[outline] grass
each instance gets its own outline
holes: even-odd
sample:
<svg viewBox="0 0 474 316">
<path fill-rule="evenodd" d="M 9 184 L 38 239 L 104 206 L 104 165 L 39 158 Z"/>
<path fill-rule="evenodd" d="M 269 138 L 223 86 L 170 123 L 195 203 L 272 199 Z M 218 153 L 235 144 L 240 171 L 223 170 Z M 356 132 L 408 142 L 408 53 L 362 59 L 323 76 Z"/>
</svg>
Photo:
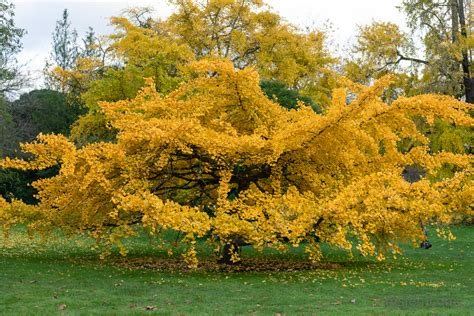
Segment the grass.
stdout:
<svg viewBox="0 0 474 316">
<path fill-rule="evenodd" d="M 327 262 L 332 263 L 319 269 L 295 271 L 242 272 L 179 271 L 128 268 L 117 264 L 120 260 L 114 257 L 106 261 L 98 261 L 98 254 L 90 249 L 91 242 L 82 238 L 76 243 L 63 238 L 44 247 L 32 245 L 22 230 L 16 230 L 11 237 L 15 244 L 0 248 L 0 315 L 48 315 L 53 314 L 76 315 L 143 315 L 155 313 L 161 315 L 221 315 L 248 314 L 265 315 L 356 314 L 369 315 L 404 314 L 417 315 L 440 314 L 465 315 L 474 314 L 474 284 L 472 270 L 474 266 L 474 226 L 452 228 L 457 240 L 450 242 L 433 237 L 433 248 L 427 250 L 406 248 L 403 256 L 380 263 L 361 257 L 349 259 L 337 250 L 325 249 Z M 132 247 L 130 258 L 160 258 L 164 255 L 155 250 L 142 238 L 130 242 Z M 290 255 L 268 255 L 273 258 L 300 265 L 303 259 L 301 251 L 297 249 Z M 258 260 L 260 255 L 246 248 L 242 255 L 249 261 Z"/>
</svg>

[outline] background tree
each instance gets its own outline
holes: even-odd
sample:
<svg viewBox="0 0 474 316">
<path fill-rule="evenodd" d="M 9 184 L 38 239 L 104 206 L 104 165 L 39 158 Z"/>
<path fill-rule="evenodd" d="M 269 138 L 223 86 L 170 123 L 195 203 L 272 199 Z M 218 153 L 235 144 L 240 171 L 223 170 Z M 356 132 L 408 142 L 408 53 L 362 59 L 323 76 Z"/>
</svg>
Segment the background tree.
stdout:
<svg viewBox="0 0 474 316">
<path fill-rule="evenodd" d="M 467 102 L 474 103 L 474 84 L 472 72 L 472 13 L 470 14 L 471 0 L 404 0 L 400 8 L 407 14 L 408 24 L 414 32 L 421 30 L 427 64 L 424 68 L 423 77 L 425 91 L 437 92 L 466 98 Z"/>
<path fill-rule="evenodd" d="M 399 74 L 400 78 L 399 84 L 405 93 L 412 95 L 419 93 L 440 93 L 454 96 L 458 98 L 464 97 L 468 102 L 473 102 L 472 91 L 474 84 L 472 80 L 472 36 L 470 6 L 470 1 L 458 0 L 408 0 L 402 2 L 401 9 L 407 16 L 408 24 L 412 30 L 413 34 L 420 34 L 422 47 L 416 47 L 412 41 L 413 36 L 409 36 L 400 30 L 398 26 L 392 23 L 375 22 L 370 25 L 361 27 L 358 34 L 357 41 L 353 48 L 353 55 L 348 58 L 345 67 L 346 72 L 355 79 L 359 81 L 368 80 L 373 77 L 377 78 L 387 72 L 394 72 Z M 416 49 L 425 52 L 423 57 L 417 56 Z"/>
<path fill-rule="evenodd" d="M 25 30 L 16 27 L 14 21 L 14 5 L 8 1 L 4 0 L 0 0 L 0 95 L 4 95 L 24 87 L 26 79 L 21 73 L 16 58 L 16 54 L 22 49 L 21 39 L 25 32 Z"/>
<path fill-rule="evenodd" d="M 83 46 L 80 52 L 80 56 L 82 57 L 89 58 L 96 58 L 101 57 L 102 54 L 100 45 L 99 40 L 95 33 L 94 29 L 91 27 L 89 27 L 83 39 L 82 40 Z"/>
<path fill-rule="evenodd" d="M 0 153 L 1 157 L 23 157 L 19 151 L 20 148 L 19 143 L 31 142 L 39 133 L 49 133 L 69 135 L 70 126 L 83 112 L 83 108 L 79 106 L 75 107 L 67 102 L 66 96 L 59 92 L 45 89 L 43 90 L 35 90 L 24 94 L 18 99 L 5 105 L 0 104 L 0 122 L 5 122 L 5 125 L 0 124 Z M 42 171 L 26 170 L 28 171 L 8 170 L 0 170 L 0 195 L 8 199 L 14 198 L 19 199 L 29 204 L 38 203 L 34 196 L 38 191 L 31 186 L 31 183 L 39 179 L 53 176 L 57 174 L 57 168 L 50 168 Z"/>
<path fill-rule="evenodd" d="M 77 41 L 78 35 L 76 30 L 72 28 L 71 23 L 69 19 L 69 14 L 67 9 L 64 9 L 61 19 L 56 22 L 55 30 L 52 35 L 53 42 L 52 43 L 53 49 L 51 53 L 51 60 L 53 64 L 63 69 L 68 70 L 72 69 L 75 65 L 76 60 L 79 55 L 79 49 Z"/>
<path fill-rule="evenodd" d="M 267 9 L 263 2 L 259 0 L 200 1 L 186 0 L 177 0 L 172 2 L 176 7 L 176 12 L 165 21 L 156 26 L 163 28 L 179 41 L 190 47 L 197 59 L 205 57 L 219 57 L 231 60 L 236 68 L 255 66 L 263 80 L 278 80 L 290 87 L 301 91 L 312 98 L 315 102 L 322 105 L 327 104 L 330 91 L 324 79 L 327 74 L 324 70 L 332 65 L 336 61 L 331 56 L 325 45 L 325 33 L 318 31 L 304 31 L 284 21 L 281 16 Z"/>
<path fill-rule="evenodd" d="M 318 113 L 322 113 L 321 107 L 314 102 L 311 98 L 306 96 L 300 95 L 299 91 L 288 88 L 284 83 L 274 80 L 261 80 L 260 85 L 262 91 L 269 99 L 273 99 L 275 102 L 288 109 L 294 109 L 298 108 L 298 102 L 302 102 L 306 105 L 311 107 L 314 111 Z"/>
<path fill-rule="evenodd" d="M 11 152 L 15 142 L 15 135 L 12 133 L 13 121 L 11 113 L 10 105 L 4 98 L 0 96 L 0 157 L 3 157 Z"/>
<path fill-rule="evenodd" d="M 122 11 L 122 16 L 129 20 L 132 24 L 138 27 L 147 29 L 151 29 L 156 23 L 152 16 L 153 12 L 154 11 L 152 7 L 130 7 Z"/>
<path fill-rule="evenodd" d="M 399 26 L 393 23 L 385 22 L 373 22 L 372 24 L 359 27 L 355 43 L 351 49 L 351 53 L 346 59 L 343 66 L 344 74 L 350 79 L 363 84 L 368 84 L 381 77 L 388 74 L 395 74 L 399 81 L 394 85 L 407 95 L 413 95 L 419 92 L 418 73 L 421 65 L 426 65 L 428 62 L 419 58 L 415 57 L 415 46 L 409 35 L 400 30 Z"/>
<path fill-rule="evenodd" d="M 45 81 L 47 87 L 56 90 L 63 92 L 66 92 L 67 87 L 61 83 L 61 80 L 55 75 L 55 69 L 58 68 L 65 70 L 70 70 L 74 68 L 80 53 L 77 41 L 78 35 L 76 30 L 72 28 L 69 18 L 69 14 L 67 9 L 64 9 L 61 19 L 57 20 L 54 32 L 52 34 L 52 49 L 49 60 L 47 60 L 44 70 Z"/>
<path fill-rule="evenodd" d="M 35 90 L 21 95 L 19 99 L 12 102 L 11 106 L 13 119 L 18 130 L 17 133 L 23 143 L 31 141 L 40 133 L 51 134 L 49 133 L 68 135 L 71 124 L 75 122 L 79 115 L 83 113 L 83 109 L 79 106 L 74 107 L 68 103 L 65 94 L 51 90 L 44 89 L 40 90 Z"/>
</svg>

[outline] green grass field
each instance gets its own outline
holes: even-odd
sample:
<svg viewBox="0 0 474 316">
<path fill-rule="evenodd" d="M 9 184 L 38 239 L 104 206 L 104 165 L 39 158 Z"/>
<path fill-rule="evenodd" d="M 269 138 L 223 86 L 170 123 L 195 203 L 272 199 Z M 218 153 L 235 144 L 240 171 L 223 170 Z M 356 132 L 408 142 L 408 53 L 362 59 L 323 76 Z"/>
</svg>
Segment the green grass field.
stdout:
<svg viewBox="0 0 474 316">
<path fill-rule="evenodd" d="M 467 315 L 474 314 L 474 226 L 452 228 L 457 240 L 449 242 L 432 236 L 433 248 L 426 250 L 407 247 L 403 256 L 380 263 L 373 260 L 356 256 L 352 260 L 339 251 L 325 248 L 326 257 L 320 267 L 309 270 L 290 271 L 289 267 L 305 267 L 302 251 L 298 249 L 289 254 L 279 255 L 269 253 L 265 258 L 249 249 L 243 249 L 243 259 L 261 268 L 263 259 L 273 268 L 284 267 L 284 271 L 234 272 L 203 269 L 191 272 L 180 269 L 170 271 L 173 261 L 163 259 L 164 255 L 149 245 L 144 238 L 131 241 L 130 263 L 125 265 L 123 260 L 115 256 L 103 261 L 98 260 L 98 253 L 90 249 L 91 242 L 81 238 L 78 243 L 61 239 L 45 246 L 33 245 L 22 230 L 15 230 L 11 237 L 15 244 L 0 248 L 0 315 L 49 315 L 53 314 L 76 315 L 143 315 L 155 313 L 161 315 L 224 315 L 245 314 L 268 315 L 302 315 L 346 314 L 377 315 L 396 314 L 422 315 L 435 314 Z"/>
</svg>

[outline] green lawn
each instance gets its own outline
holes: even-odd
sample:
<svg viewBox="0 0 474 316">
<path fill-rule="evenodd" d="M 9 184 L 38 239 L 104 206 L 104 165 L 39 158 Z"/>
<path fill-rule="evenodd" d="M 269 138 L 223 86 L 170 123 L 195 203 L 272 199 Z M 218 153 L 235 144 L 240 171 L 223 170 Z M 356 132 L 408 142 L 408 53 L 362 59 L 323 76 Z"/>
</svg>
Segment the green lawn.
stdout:
<svg viewBox="0 0 474 316">
<path fill-rule="evenodd" d="M 406 248 L 404 256 L 381 263 L 357 256 L 351 260 L 335 249 L 325 249 L 326 260 L 320 269 L 294 271 L 232 272 L 198 270 L 194 272 L 180 270 L 173 272 L 166 268 L 168 261 L 157 258 L 164 257 L 141 238 L 130 242 L 132 249 L 130 255 L 132 264 L 125 266 L 114 256 L 106 261 L 100 261 L 96 252 L 90 250 L 91 241 L 81 239 L 79 244 L 62 239 L 43 247 L 31 244 L 22 230 L 16 230 L 11 237 L 17 245 L 0 248 L 0 315 L 98 314 L 102 315 L 149 314 L 169 315 L 230 314 L 282 315 L 343 314 L 383 315 L 390 314 L 441 314 L 464 315 L 474 314 L 474 226 L 453 228 L 457 240 L 450 242 L 432 237 L 433 248 L 427 250 Z M 302 251 L 297 249 L 290 255 L 270 255 L 270 260 L 282 260 L 285 266 L 302 266 Z M 261 258 L 250 249 L 243 249 L 243 256 L 249 262 L 260 262 Z M 152 269 L 154 265 L 162 270 Z"/>
</svg>

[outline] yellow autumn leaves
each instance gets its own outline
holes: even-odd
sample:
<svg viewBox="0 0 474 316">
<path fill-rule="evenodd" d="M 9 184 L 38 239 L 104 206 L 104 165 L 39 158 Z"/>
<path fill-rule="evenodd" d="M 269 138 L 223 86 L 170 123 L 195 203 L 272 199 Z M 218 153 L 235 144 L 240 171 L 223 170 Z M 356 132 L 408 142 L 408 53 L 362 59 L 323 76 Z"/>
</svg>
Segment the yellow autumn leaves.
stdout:
<svg viewBox="0 0 474 316">
<path fill-rule="evenodd" d="M 184 259 L 191 265 L 197 265 L 195 238 L 204 237 L 218 243 L 248 243 L 259 249 L 270 247 L 281 251 L 305 243 L 311 261 L 321 258 L 318 242 L 323 242 L 349 250 L 357 248 L 362 254 L 376 256 L 381 260 L 386 252 L 398 252 L 398 241 L 416 241 L 424 237 L 419 221 L 433 220 L 446 223 L 454 212 L 468 213 L 472 207 L 472 157 L 459 154 L 430 154 L 425 138 L 416 128 L 411 116 L 422 115 L 431 123 L 436 116 L 460 125 L 472 125 L 473 119 L 465 113 L 473 107 L 448 97 L 429 95 L 398 99 L 387 105 L 380 96 L 392 79 L 386 76 L 368 88 L 341 78 L 341 87 L 333 92 L 332 104 L 322 116 L 301 104 L 298 110 L 286 110 L 270 100 L 260 90 L 258 72 L 252 68 L 237 70 L 229 60 L 208 59 L 192 63 L 186 69 L 190 79 L 168 95 L 160 96 L 151 80 L 135 99 L 99 103 L 102 112 L 118 133 L 116 142 L 100 142 L 77 148 L 61 135 L 40 135 L 35 143 L 24 145 L 23 149 L 33 155 L 31 160 L 1 160 L 2 168 L 42 169 L 60 165 L 58 176 L 37 181 L 39 203 L 34 212 L 18 217 L 12 209 L 22 207 L 0 200 L 0 218 L 3 223 L 24 221 L 45 229 L 48 225 L 73 232 L 86 232 L 103 242 L 122 246 L 121 240 L 136 233 L 138 227 L 146 227 L 151 235 L 156 237 L 166 230 L 180 231 L 188 247 Z M 433 175 L 445 163 L 455 164 L 459 170 L 454 177 L 431 183 L 427 178 L 411 185 L 400 176 L 405 165 L 417 164 Z M 407 152 L 400 151 L 397 144 L 403 137 L 420 140 L 420 144 Z"/>
</svg>

